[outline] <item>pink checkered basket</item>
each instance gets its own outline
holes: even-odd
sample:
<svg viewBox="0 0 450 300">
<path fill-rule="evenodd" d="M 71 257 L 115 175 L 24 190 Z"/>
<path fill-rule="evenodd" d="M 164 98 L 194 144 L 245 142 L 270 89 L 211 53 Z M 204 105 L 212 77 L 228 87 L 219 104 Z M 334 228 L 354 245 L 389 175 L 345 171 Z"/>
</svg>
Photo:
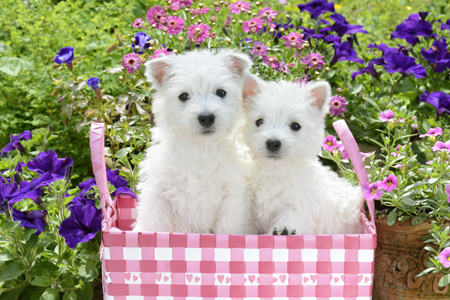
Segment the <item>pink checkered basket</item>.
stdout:
<svg viewBox="0 0 450 300">
<path fill-rule="evenodd" d="M 136 200 L 129 196 L 118 195 L 113 201 L 108 191 L 104 151 L 104 123 L 93 122 L 91 126 L 90 143 L 93 168 L 100 194 L 103 215 L 101 256 L 102 262 L 104 299 L 116 300 L 185 299 L 254 299 L 265 298 L 288 299 L 349 299 L 362 300 L 371 299 L 374 267 L 374 253 L 377 243 L 375 224 L 373 220 L 374 210 L 374 202 L 367 202 L 371 219 L 367 219 L 363 204 L 361 210 L 361 220 L 365 229 L 365 234 L 335 235 L 274 236 L 268 235 L 237 235 L 131 232 L 131 226 L 136 218 Z M 368 181 L 366 171 L 357 145 L 345 122 L 341 120 L 333 124 L 354 166 L 361 184 Z"/>
</svg>

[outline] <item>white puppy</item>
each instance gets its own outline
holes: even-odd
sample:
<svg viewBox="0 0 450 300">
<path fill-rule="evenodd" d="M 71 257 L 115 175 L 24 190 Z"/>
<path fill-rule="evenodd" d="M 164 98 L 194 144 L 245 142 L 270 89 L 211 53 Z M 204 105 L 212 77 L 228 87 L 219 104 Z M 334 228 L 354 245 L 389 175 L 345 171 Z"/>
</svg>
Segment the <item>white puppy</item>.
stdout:
<svg viewBox="0 0 450 300">
<path fill-rule="evenodd" d="M 281 82 L 263 82 L 251 76 L 244 87 L 244 103 L 246 123 L 244 129 L 245 140 L 250 150 L 250 154 L 253 158 L 252 175 L 250 180 L 249 191 L 252 206 L 253 218 L 260 234 L 329 234 L 362 233 L 362 226 L 359 220 L 362 195 L 359 187 L 355 187 L 319 162 L 317 156 L 321 150 L 321 145 L 324 138 L 324 117 L 328 111 L 331 92 L 328 82 L 317 82 L 301 86 L 295 83 Z"/>
<path fill-rule="evenodd" d="M 237 123 L 242 114 L 242 100 L 243 84 L 251 66 L 251 61 L 247 56 L 229 51 L 220 51 L 215 54 L 209 51 L 195 51 L 182 55 L 170 55 L 149 61 L 146 65 L 146 75 L 156 92 L 153 104 L 156 126 L 152 132 L 154 145 L 147 150 L 146 158 L 140 163 L 139 203 L 137 220 L 134 231 L 202 233 L 237 234 L 247 233 L 248 213 L 245 194 L 246 183 L 243 158 L 239 153 L 233 135 Z"/>
</svg>

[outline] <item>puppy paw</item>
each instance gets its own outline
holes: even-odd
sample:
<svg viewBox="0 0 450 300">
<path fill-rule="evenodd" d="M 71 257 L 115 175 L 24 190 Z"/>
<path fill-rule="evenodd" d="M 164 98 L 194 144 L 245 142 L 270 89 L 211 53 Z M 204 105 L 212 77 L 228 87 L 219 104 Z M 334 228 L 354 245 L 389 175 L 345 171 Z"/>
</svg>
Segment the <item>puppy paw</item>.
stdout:
<svg viewBox="0 0 450 300">
<path fill-rule="evenodd" d="M 285 226 L 275 226 L 274 228 L 270 230 L 268 234 L 273 235 L 296 235 L 296 230 L 292 228 Z"/>
</svg>

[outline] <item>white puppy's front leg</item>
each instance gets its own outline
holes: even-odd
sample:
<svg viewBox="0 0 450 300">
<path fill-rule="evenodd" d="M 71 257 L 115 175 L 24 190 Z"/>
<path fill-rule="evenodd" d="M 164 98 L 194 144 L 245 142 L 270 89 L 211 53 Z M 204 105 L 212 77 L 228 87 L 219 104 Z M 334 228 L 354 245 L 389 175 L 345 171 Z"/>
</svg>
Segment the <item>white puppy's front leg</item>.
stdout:
<svg viewBox="0 0 450 300">
<path fill-rule="evenodd" d="M 315 234 L 314 222 L 306 218 L 302 218 L 302 214 L 292 208 L 288 208 L 283 211 L 277 218 L 273 223 L 274 225 L 270 227 L 269 232 L 266 234 L 273 235 L 294 235 Z"/>
<path fill-rule="evenodd" d="M 214 229 L 214 234 L 247 234 L 251 233 L 250 231 L 247 201 L 245 201 L 245 194 L 243 189 L 238 191 L 232 191 L 225 196 L 222 200 L 221 206 L 218 211 L 219 216 L 216 222 Z"/>
</svg>

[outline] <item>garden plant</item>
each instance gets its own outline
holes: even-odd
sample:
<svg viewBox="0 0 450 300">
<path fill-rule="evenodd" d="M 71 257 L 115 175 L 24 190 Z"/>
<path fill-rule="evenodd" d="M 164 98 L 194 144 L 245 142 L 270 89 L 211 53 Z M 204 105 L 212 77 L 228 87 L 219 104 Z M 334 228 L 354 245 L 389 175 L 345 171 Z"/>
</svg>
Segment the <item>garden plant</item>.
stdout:
<svg viewBox="0 0 450 300">
<path fill-rule="evenodd" d="M 423 242 L 429 254 L 428 266 L 420 275 L 435 273 L 440 274 L 439 287 L 450 285 L 450 163 L 450 54 L 447 41 L 450 36 L 450 19 L 444 14 L 449 5 L 444 1 L 436 1 L 432 7 L 421 6 L 425 11 L 410 7 L 392 24 L 393 28 L 375 32 L 372 39 L 373 20 L 356 22 L 342 4 L 321 0 L 290 2 L 282 1 L 229 1 L 172 0 L 149 3 L 143 10 L 138 4 L 132 14 L 128 12 L 126 26 L 117 19 L 117 25 L 102 29 L 113 38 L 109 44 L 92 45 L 92 51 L 82 51 L 79 42 L 58 39 L 50 54 L 43 48 L 38 69 L 45 69 L 42 85 L 52 99 L 49 111 L 70 129 L 61 130 L 63 136 L 57 136 L 52 127 L 30 131 L 19 131 L 6 127 L 13 134 L 3 147 L 0 163 L 0 251 L 0 299 L 89 299 L 93 297 L 91 281 L 98 279 L 100 263 L 99 258 L 101 212 L 94 179 L 89 179 L 86 163 L 89 159 L 86 132 L 92 120 L 106 123 L 106 153 L 109 165 L 108 176 L 112 197 L 121 193 L 136 195 L 137 167 L 151 141 L 150 128 L 154 124 L 151 109 L 152 87 L 145 79 L 145 62 L 166 55 L 174 55 L 198 49 L 230 48 L 249 54 L 253 61 L 252 72 L 265 80 L 286 80 L 304 84 L 310 81 L 327 80 L 332 86 L 331 108 L 326 123 L 329 135 L 324 141 L 322 159 L 356 184 L 358 180 L 352 171 L 343 148 L 336 139 L 332 123 L 344 118 L 360 144 L 373 146 L 374 153 L 363 153 L 368 170 L 370 185 L 363 187 L 365 199 L 376 202 L 377 211 L 386 217 L 388 225 L 400 222 L 418 225 L 428 220 L 434 220 L 429 235 Z M 0 72 L 7 73 L 9 81 L 21 71 L 36 67 L 4 57 L 0 58 Z M 71 158 L 62 155 L 68 142 L 64 139 L 71 139 Z M 104 2 L 106 13 L 118 18 L 110 3 Z M 56 145 L 60 151 L 49 150 L 48 145 Z M 12 95 L 19 95 L 20 88 L 11 91 Z M 12 89 L 7 86 L 0 94 L 7 93 Z M 105 53 L 98 54 L 95 47 L 99 48 Z M 77 171 L 78 160 L 83 166 Z"/>
</svg>

